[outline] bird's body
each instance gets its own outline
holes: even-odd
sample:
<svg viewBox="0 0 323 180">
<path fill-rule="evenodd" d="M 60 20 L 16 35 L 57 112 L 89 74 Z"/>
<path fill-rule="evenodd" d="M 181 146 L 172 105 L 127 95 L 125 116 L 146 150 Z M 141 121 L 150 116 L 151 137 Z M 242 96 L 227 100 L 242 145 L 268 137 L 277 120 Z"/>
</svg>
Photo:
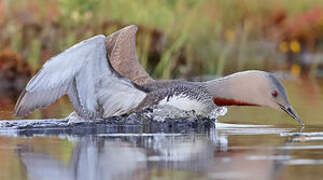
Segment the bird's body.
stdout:
<svg viewBox="0 0 323 180">
<path fill-rule="evenodd" d="M 136 26 L 129 26 L 107 37 L 103 35 L 98 35 L 75 45 L 47 61 L 42 68 L 29 82 L 17 102 L 15 109 L 18 116 L 23 115 L 34 110 L 34 109 L 47 106 L 52 103 L 65 94 L 68 95 L 75 109 L 76 114 L 84 119 L 103 119 L 108 117 L 122 115 L 156 105 L 169 105 L 173 107 L 187 111 L 194 111 L 198 114 L 209 114 L 216 106 L 239 105 L 244 105 L 267 106 L 278 109 L 280 108 L 287 112 L 296 119 L 301 122 L 289 103 L 284 89 L 277 79 L 267 72 L 259 71 L 249 71 L 241 72 L 211 81 L 204 82 L 172 81 L 155 81 L 143 69 L 138 62 L 135 51 L 135 38 Z M 129 31 L 131 36 L 125 32 Z"/>
<path fill-rule="evenodd" d="M 155 105 L 169 105 L 185 111 L 193 111 L 197 114 L 203 115 L 208 113 L 214 109 L 215 105 L 212 101 L 212 97 L 208 93 L 205 84 L 200 82 L 174 81 L 156 81 L 152 83 L 141 85 L 140 88 L 148 93 L 144 100 L 141 102 L 137 108 L 139 110 L 143 108 Z"/>
</svg>

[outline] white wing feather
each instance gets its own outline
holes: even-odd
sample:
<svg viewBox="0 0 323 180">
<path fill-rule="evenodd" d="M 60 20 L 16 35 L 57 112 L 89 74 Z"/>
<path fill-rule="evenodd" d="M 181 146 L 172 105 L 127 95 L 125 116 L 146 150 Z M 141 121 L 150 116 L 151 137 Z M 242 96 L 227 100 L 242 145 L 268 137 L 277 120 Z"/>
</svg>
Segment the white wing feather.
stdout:
<svg viewBox="0 0 323 180">
<path fill-rule="evenodd" d="M 75 45 L 47 61 L 36 75 L 29 82 L 17 102 L 15 109 L 16 115 L 20 116 L 41 107 L 45 107 L 54 102 L 64 94 L 68 95 L 76 111 L 81 117 L 91 119 L 105 115 L 106 117 L 128 112 L 141 102 L 146 95 L 145 93 L 135 88 L 129 80 L 117 75 L 111 67 L 106 56 L 106 39 L 104 35 L 98 35 L 87 40 L 81 42 Z"/>
</svg>

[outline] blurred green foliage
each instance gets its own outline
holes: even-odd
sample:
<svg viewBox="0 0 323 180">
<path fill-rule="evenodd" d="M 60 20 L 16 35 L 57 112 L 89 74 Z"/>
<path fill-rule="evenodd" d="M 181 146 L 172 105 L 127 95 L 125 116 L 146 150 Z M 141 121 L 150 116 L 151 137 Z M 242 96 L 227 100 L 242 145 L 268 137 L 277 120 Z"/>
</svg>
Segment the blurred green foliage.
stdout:
<svg viewBox="0 0 323 180">
<path fill-rule="evenodd" d="M 295 0 L 291 2 L 287 0 L 179 0 L 152 1 L 148 0 L 120 0 L 116 1 L 108 0 L 50 0 L 46 1 L 38 0 L 5 0 L 0 2 L 0 52 L 8 48 L 21 55 L 32 67 L 35 72 L 46 59 L 60 52 L 73 44 L 96 34 L 108 34 L 129 24 L 135 24 L 139 26 L 137 49 L 140 61 L 143 65 L 155 78 L 190 77 L 200 74 L 216 74 L 220 75 L 247 69 L 259 69 L 274 70 L 290 68 L 297 63 L 303 68 L 302 59 L 298 55 L 302 53 L 317 53 L 322 45 L 323 33 L 321 32 L 323 25 L 322 0 Z M 288 44 L 292 40 L 300 44 L 300 49 L 296 52 L 289 50 Z M 318 58 L 312 58 L 311 71 L 320 68 Z M 282 52 L 279 48 L 282 42 L 287 43 L 287 51 Z"/>
</svg>

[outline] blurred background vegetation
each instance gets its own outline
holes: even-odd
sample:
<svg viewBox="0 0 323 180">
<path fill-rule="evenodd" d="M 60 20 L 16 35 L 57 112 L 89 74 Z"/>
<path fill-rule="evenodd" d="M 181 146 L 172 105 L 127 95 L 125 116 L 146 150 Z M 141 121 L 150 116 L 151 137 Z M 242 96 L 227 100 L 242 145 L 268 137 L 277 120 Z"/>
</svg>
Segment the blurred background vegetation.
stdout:
<svg viewBox="0 0 323 180">
<path fill-rule="evenodd" d="M 0 5 L 0 48 L 1 62 L 13 58 L 27 63 L 32 73 L 36 71 L 48 58 L 62 51 L 77 42 L 97 34 L 109 34 L 129 24 L 135 24 L 139 26 L 137 48 L 140 61 L 155 78 L 188 77 L 200 74 L 216 74 L 220 75 L 247 69 L 285 70 L 292 68 L 295 74 L 304 73 L 316 74 L 321 61 L 319 52 L 323 45 L 323 1 L 313 0 L 294 0 L 292 4 L 287 0 L 188 0 L 168 0 L 160 1 L 138 0 L 122 0 L 118 1 L 106 0 L 102 1 L 96 0 L 27 0 L 1 0 Z"/>
<path fill-rule="evenodd" d="M 199 75 L 206 74 L 223 75 L 238 71 L 250 69 L 259 69 L 269 71 L 282 71 L 300 77 L 315 77 L 322 76 L 323 58 L 323 0 L 289 0 L 165 0 L 161 1 L 141 0 L 45 0 L 0 0 L 0 94 L 16 98 L 28 80 L 40 67 L 49 58 L 78 42 L 97 34 L 103 34 L 107 35 L 130 24 L 136 24 L 139 28 L 137 35 L 137 49 L 140 62 L 153 77 L 161 79 L 180 78 L 191 79 Z M 0 99 L 0 105 L 5 105 L 7 101 Z M 6 93 L 2 93 L 2 89 L 6 89 Z"/>
</svg>

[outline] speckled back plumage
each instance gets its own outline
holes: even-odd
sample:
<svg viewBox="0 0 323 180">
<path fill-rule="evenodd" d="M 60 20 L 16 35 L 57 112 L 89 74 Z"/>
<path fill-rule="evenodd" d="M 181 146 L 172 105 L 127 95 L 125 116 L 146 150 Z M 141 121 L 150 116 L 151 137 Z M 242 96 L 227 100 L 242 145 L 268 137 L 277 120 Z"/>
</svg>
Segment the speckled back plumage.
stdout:
<svg viewBox="0 0 323 180">
<path fill-rule="evenodd" d="M 152 83 L 146 84 L 140 86 L 138 87 L 147 93 L 147 95 L 145 98 L 139 105 L 136 109 L 141 109 L 149 106 L 156 105 L 164 99 L 168 101 L 173 97 L 177 96 L 178 97 L 186 97 L 186 98 L 202 102 L 203 103 L 212 105 L 212 98 L 207 91 L 206 87 L 205 89 L 205 84 L 200 82 L 196 82 L 180 81 L 175 80 L 173 81 L 156 81 Z"/>
</svg>

